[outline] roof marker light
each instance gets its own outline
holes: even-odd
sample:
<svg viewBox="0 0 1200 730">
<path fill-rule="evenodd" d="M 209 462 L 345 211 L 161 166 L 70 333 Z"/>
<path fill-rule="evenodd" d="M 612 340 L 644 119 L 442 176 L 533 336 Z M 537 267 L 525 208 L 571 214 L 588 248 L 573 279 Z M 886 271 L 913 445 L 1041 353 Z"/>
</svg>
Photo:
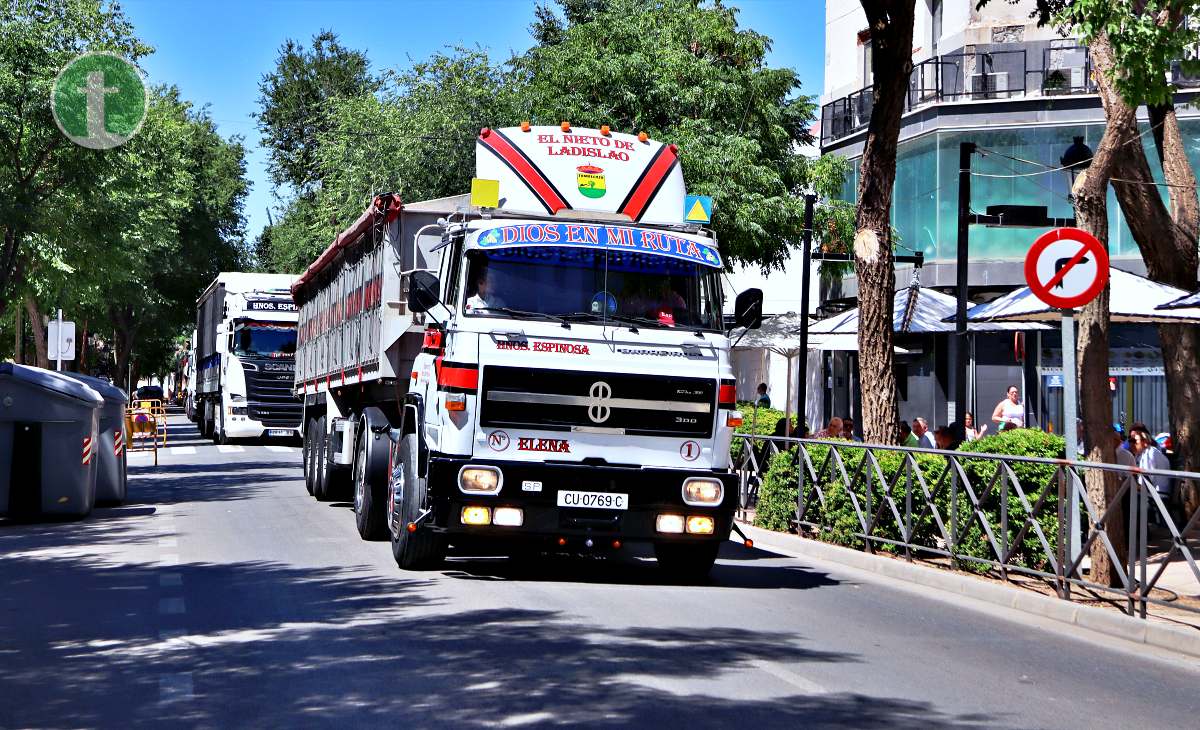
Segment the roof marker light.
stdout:
<svg viewBox="0 0 1200 730">
<path fill-rule="evenodd" d="M 485 127 L 480 130 L 480 137 L 485 139 L 490 136 L 491 132 L 490 128 Z"/>
<path fill-rule="evenodd" d="M 570 132 L 571 128 L 569 121 L 562 121 L 560 125 L 561 132 Z"/>
<path fill-rule="evenodd" d="M 521 123 L 520 127 L 523 132 L 529 132 L 531 129 L 531 123 L 527 120 Z"/>
<path fill-rule="evenodd" d="M 600 127 L 600 131 L 603 136 L 610 136 L 611 130 L 609 125 L 603 125 Z"/>
<path fill-rule="evenodd" d="M 638 132 L 638 140 L 644 143 L 648 143 L 649 139 L 648 134 L 644 131 Z"/>
</svg>

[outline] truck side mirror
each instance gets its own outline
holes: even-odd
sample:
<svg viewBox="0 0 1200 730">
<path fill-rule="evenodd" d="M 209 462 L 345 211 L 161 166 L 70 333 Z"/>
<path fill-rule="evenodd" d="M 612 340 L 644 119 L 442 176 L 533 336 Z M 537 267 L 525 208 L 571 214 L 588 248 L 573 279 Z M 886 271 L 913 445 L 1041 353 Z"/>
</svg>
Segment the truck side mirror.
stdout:
<svg viewBox="0 0 1200 730">
<path fill-rule="evenodd" d="M 428 311 L 440 302 L 439 294 L 440 284 L 436 275 L 431 272 L 423 270 L 416 270 L 411 273 L 409 277 L 408 306 L 409 311 L 419 313 Z"/>
<path fill-rule="evenodd" d="M 763 305 L 763 293 L 761 289 L 752 288 L 739 293 L 735 301 L 734 314 L 735 326 L 747 329 L 758 329 L 761 325 L 763 317 L 762 313 Z"/>
</svg>

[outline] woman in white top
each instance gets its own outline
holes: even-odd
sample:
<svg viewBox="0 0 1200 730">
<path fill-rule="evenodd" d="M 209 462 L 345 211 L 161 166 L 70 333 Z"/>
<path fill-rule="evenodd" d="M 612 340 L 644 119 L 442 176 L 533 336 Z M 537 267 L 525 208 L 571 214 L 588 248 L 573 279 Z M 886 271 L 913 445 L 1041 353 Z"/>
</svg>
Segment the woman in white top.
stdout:
<svg viewBox="0 0 1200 730">
<path fill-rule="evenodd" d="M 1138 467 L 1142 469 L 1161 470 L 1170 470 L 1170 464 L 1164 453 L 1159 450 L 1148 431 L 1133 429 L 1130 434 L 1130 443 Z M 1146 476 L 1147 481 L 1153 484 L 1161 496 L 1165 499 L 1171 494 L 1171 477 L 1160 476 Z"/>
<path fill-rule="evenodd" d="M 1024 409 L 1019 398 L 1019 388 L 1015 385 L 1010 385 L 1007 390 L 1005 399 L 999 402 L 995 408 L 992 417 L 993 422 L 997 423 L 998 431 L 1013 428 L 1024 428 Z"/>
<path fill-rule="evenodd" d="M 974 441 L 982 438 L 988 429 L 988 426 L 985 424 L 976 429 L 974 421 L 974 416 L 972 412 L 968 411 L 964 414 L 964 428 L 967 441 Z"/>
</svg>

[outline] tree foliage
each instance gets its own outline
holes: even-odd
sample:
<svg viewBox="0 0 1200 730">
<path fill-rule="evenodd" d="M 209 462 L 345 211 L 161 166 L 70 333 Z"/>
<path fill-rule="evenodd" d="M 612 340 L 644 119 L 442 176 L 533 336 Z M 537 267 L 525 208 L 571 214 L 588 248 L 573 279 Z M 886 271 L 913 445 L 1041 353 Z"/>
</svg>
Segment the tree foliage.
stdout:
<svg viewBox="0 0 1200 730">
<path fill-rule="evenodd" d="M 368 58 L 361 52 L 344 47 L 332 31 L 322 31 L 312 38 L 311 49 L 290 38 L 281 46 L 274 70 L 264 75 L 259 85 L 261 111 L 257 119 L 263 145 L 269 150 L 269 173 L 276 186 L 289 186 L 298 191 L 305 191 L 321 179 L 316 160 L 318 137 L 330 128 L 329 103 L 340 98 L 372 93 L 379 85 L 370 73 Z"/>
<path fill-rule="evenodd" d="M 811 98 L 801 95 L 795 71 L 766 65 L 769 37 L 738 26 L 736 9 L 695 0 L 562 0 L 557 8 L 538 6 L 530 29 L 536 44 L 527 53 L 499 62 L 480 49 L 451 48 L 402 70 L 383 73 L 378 91 L 328 100 L 320 110 L 327 127 L 315 135 L 314 176 L 323 182 L 315 194 L 295 196 L 282 220 L 265 232 L 259 247 L 262 264 L 275 270 L 296 271 L 308 263 L 379 191 L 395 191 L 408 201 L 466 193 L 474 167 L 474 138 L 482 126 L 512 126 L 523 120 L 554 125 L 565 119 L 579 125 L 647 133 L 659 140 L 678 144 L 689 191 L 714 196 L 714 226 L 728 260 L 755 263 L 767 268 L 783 266 L 791 246 L 799 242 L 803 219 L 803 191 L 809 183 L 830 191 L 841 184 L 844 172 L 801 156 L 799 148 L 812 142 L 808 127 L 816 110 Z"/>
<path fill-rule="evenodd" d="M 197 110 L 171 86 L 152 86 L 146 119 L 137 135 L 124 145 L 101 151 L 77 146 L 65 138 L 54 123 L 48 106 L 49 89 L 59 69 L 83 51 L 109 50 L 133 61 L 150 52 L 115 6 L 93 0 L 19 1 L 13 4 L 16 12 L 0 21 L 0 88 L 0 146 L 7 160 L 0 167 L 0 214 L 7 245 L 11 238 L 16 264 L 3 272 L 12 278 L 0 303 L 20 302 L 39 313 L 60 307 L 90 333 L 96 333 L 116 361 L 88 363 L 90 370 L 121 371 L 134 355 L 144 372 L 161 374 L 173 356 L 174 342 L 191 326 L 196 295 L 220 269 L 238 267 L 244 259 L 245 151 L 239 139 L 223 139 L 205 110 Z M 42 337 L 43 321 L 30 321 L 36 340 Z"/>
</svg>

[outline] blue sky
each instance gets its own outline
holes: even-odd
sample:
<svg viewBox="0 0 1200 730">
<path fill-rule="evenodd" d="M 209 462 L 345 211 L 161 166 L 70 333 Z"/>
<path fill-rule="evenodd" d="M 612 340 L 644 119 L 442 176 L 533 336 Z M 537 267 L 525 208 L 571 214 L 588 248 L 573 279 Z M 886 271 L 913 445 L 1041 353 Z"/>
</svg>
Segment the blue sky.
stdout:
<svg viewBox="0 0 1200 730">
<path fill-rule="evenodd" d="M 447 45 L 480 45 L 499 57 L 526 50 L 532 43 L 528 31 L 536 0 L 445 0 L 370 2 L 355 0 L 123 0 L 122 6 L 135 25 L 139 36 L 157 49 L 143 64 L 151 82 L 177 84 L 185 98 L 200 106 L 207 104 L 223 135 L 243 134 L 248 150 L 248 173 L 254 185 L 247 200 L 248 237 L 255 238 L 267 221 L 266 208 L 279 206 L 266 173 L 266 156 L 260 147 L 252 114 L 257 110 L 258 84 L 263 73 L 271 69 L 280 46 L 288 37 L 303 40 L 307 45 L 313 35 L 323 29 L 336 31 L 346 46 L 366 51 L 375 70 L 405 66 Z M 824 7 L 822 0 L 733 0 L 726 3 L 740 8 L 740 24 L 766 34 L 775 40 L 769 65 L 796 68 L 803 82 L 802 93 L 819 95 L 822 80 Z"/>
</svg>

